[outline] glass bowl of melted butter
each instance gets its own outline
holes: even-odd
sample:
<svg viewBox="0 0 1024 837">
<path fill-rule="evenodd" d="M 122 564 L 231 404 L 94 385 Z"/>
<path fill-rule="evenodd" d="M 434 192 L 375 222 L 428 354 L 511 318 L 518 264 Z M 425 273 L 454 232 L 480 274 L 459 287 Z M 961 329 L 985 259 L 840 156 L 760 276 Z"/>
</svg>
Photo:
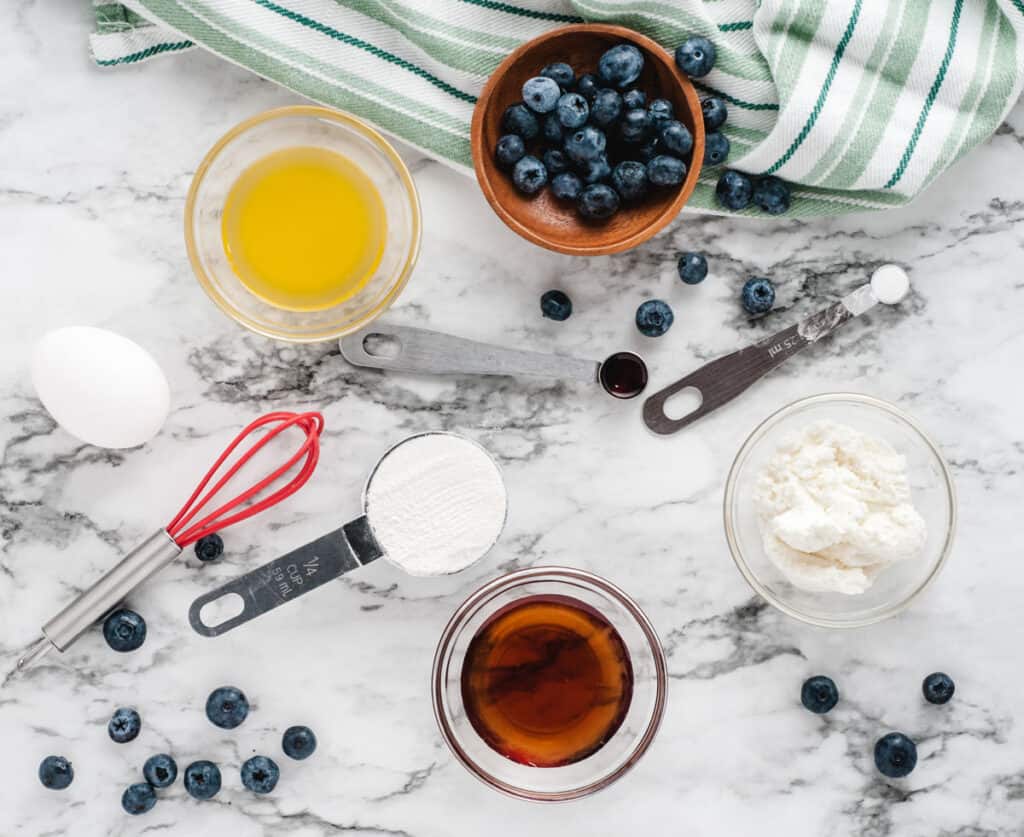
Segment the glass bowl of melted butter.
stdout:
<svg viewBox="0 0 1024 837">
<path fill-rule="evenodd" d="M 267 111 L 236 126 L 215 144 L 199 166 L 189 190 L 185 214 L 186 247 L 198 281 L 217 306 L 246 328 L 268 337 L 293 342 L 327 341 L 364 327 L 388 308 L 401 293 L 414 267 L 420 248 L 421 222 L 418 195 L 410 173 L 396 151 L 378 132 L 346 113 L 314 106 L 295 106 Z"/>
</svg>

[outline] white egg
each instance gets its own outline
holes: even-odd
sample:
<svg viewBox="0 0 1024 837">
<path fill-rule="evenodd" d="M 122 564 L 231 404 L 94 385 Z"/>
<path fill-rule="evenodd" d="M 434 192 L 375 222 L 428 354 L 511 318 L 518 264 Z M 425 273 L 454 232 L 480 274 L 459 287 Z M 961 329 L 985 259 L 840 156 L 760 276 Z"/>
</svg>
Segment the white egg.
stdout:
<svg viewBox="0 0 1024 837">
<path fill-rule="evenodd" d="M 57 423 L 70 434 L 89 444 L 105 448 L 129 448 L 144 444 L 159 432 L 169 412 L 170 396 L 167 380 L 162 370 L 150 354 L 132 340 L 100 328 L 76 326 L 57 329 L 46 334 L 35 346 L 31 368 L 32 381 L 39 399 Z"/>
</svg>

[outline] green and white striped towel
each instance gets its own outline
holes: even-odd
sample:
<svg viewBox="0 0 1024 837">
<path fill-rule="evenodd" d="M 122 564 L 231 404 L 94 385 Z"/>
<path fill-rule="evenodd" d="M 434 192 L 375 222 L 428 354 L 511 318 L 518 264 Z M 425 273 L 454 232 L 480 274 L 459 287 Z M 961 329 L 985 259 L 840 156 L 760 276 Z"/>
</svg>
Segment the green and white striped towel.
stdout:
<svg viewBox="0 0 1024 837">
<path fill-rule="evenodd" d="M 127 65 L 199 45 L 312 99 L 356 114 L 430 154 L 467 172 L 471 166 L 468 133 L 474 100 L 492 69 L 518 44 L 553 27 L 582 20 L 620 23 L 649 35 L 670 49 L 692 33 L 707 36 L 717 45 L 717 66 L 697 87 L 731 103 L 726 132 L 733 146 L 728 165 L 755 174 L 773 173 L 795 183 L 792 215 L 815 216 L 904 205 L 956 160 L 994 132 L 1020 93 L 1024 71 L 1024 0 L 510 0 L 101 0 L 95 0 L 97 23 L 91 50 L 101 66 Z M 718 171 L 704 171 L 690 207 L 717 210 L 713 189 Z"/>
</svg>

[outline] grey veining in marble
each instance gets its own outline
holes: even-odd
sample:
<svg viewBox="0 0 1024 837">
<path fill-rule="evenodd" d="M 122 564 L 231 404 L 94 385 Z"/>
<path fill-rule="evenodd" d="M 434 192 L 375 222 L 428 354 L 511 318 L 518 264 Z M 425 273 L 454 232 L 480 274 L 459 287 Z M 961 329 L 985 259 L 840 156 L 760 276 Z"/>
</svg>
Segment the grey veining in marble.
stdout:
<svg viewBox="0 0 1024 837">
<path fill-rule="evenodd" d="M 1024 668 L 1020 665 L 1024 563 L 1021 504 L 1024 463 L 1024 107 L 1017 105 L 995 136 L 908 209 L 836 220 L 750 222 L 688 215 L 636 252 L 609 258 L 577 259 L 546 253 L 516 238 L 495 219 L 473 184 L 437 163 L 409 154 L 426 217 L 422 260 L 390 320 L 494 342 L 591 357 L 640 349 L 652 367 L 652 392 L 709 359 L 759 339 L 842 297 L 885 261 L 906 266 L 915 288 L 898 309 L 880 307 L 793 359 L 738 400 L 673 438 L 656 438 L 642 429 L 638 402 L 616 402 L 589 385 L 506 379 L 412 377 L 349 367 L 332 344 L 297 349 L 246 334 L 221 316 L 192 279 L 182 241 L 183 198 L 198 160 L 227 127 L 265 108 L 294 101 L 289 93 L 199 52 L 114 72 L 97 71 L 86 57 L 86 4 L 16 0 L 0 39 L 0 223 L 3 263 L 0 350 L 0 667 L 4 672 L 53 611 L 174 512 L 210 460 L 244 422 L 272 408 L 322 408 L 327 420 L 321 467 L 302 493 L 264 517 L 228 531 L 226 560 L 208 567 L 181 560 L 131 598 L 149 623 L 149 639 L 138 653 L 115 655 L 94 631 L 67 653 L 0 687 L 0 835 L 386 835 L 416 837 L 547 835 L 975 837 L 1024 834 Z M 479 583 L 511 568 L 565 563 L 603 573 L 637 597 L 665 641 L 671 679 L 665 723 L 649 754 L 618 785 L 585 801 L 552 808 L 505 799 L 476 782 L 449 756 L 435 728 L 427 687 L 435 640 L 454 607 Z M 951 563 L 927 595 L 896 620 L 846 634 L 795 624 L 754 597 L 727 555 L 720 510 L 724 476 L 743 437 L 768 413 L 798 397 L 840 388 L 894 400 L 932 431 L 953 465 L 960 497 L 960 531 Z M 366 471 L 386 447 L 409 432 L 456 428 L 481 441 L 501 459 L 510 489 L 509 527 L 488 560 L 453 578 L 415 581 L 378 562 L 222 638 L 204 639 L 187 630 L 186 611 L 194 596 L 355 516 Z M 80 444 L 55 427 L 34 396 L 25 368 L 33 341 L 48 328 L 75 323 L 108 327 L 139 341 L 157 357 L 171 381 L 174 408 L 162 435 L 141 449 L 106 453 Z M 158 750 L 222 764 L 225 788 L 212 802 L 196 803 L 177 784 L 145 818 L 120 811 L 120 792 Z M 895 728 L 917 739 L 921 762 L 908 780 L 883 782 L 870 762 L 874 739 Z M 202 715 L 207 692 L 227 682 L 245 688 L 255 709 L 236 731 L 217 730 Z M 259 799 L 241 789 L 238 766 L 255 751 L 277 758 L 284 774 L 274 795 Z M 798 706 L 799 683 L 813 672 L 833 675 L 843 692 L 840 706 L 821 719 Z M 738 288 L 749 275 L 771 275 L 780 290 L 775 313 L 751 322 L 737 305 Z M 637 304 L 650 296 L 668 300 L 677 314 L 670 334 L 654 342 L 638 335 L 631 321 Z M 280 733 L 295 722 L 315 728 L 321 748 L 308 762 L 291 762 L 280 754 Z M 72 758 L 77 780 L 63 795 L 40 787 L 35 766 L 49 752 Z M 144 731 L 133 744 L 117 746 L 106 737 L 105 722 L 119 704 L 140 709 Z M 690 248 L 707 252 L 712 274 L 701 286 L 685 287 L 674 277 L 676 254 Z M 957 697 L 945 708 L 922 702 L 920 679 L 938 668 L 957 679 Z M 563 325 L 539 317 L 538 296 L 554 286 L 572 294 L 576 313 Z"/>
</svg>

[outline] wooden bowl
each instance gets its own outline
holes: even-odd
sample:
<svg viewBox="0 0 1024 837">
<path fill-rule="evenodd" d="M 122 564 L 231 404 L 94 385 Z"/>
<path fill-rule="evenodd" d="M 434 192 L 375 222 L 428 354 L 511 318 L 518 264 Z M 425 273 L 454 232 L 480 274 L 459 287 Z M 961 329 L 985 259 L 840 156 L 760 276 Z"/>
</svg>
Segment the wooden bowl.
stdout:
<svg viewBox="0 0 1024 837">
<path fill-rule="evenodd" d="M 624 27 L 601 24 L 578 24 L 552 30 L 520 46 L 501 63 L 488 80 L 475 107 L 471 130 L 471 146 L 476 176 L 488 202 L 506 225 L 529 241 L 552 250 L 573 255 L 604 255 L 629 249 L 652 237 L 676 216 L 696 186 L 704 151 L 704 130 L 699 98 L 692 84 L 677 69 L 672 55 L 651 39 Z M 615 215 L 604 221 L 592 221 L 579 216 L 574 205 L 556 200 L 548 187 L 530 197 L 515 190 L 510 174 L 497 168 L 493 152 L 502 133 L 500 122 L 506 107 L 522 100 L 521 86 L 550 62 L 567 61 L 579 75 L 596 71 L 598 59 L 607 49 L 623 41 L 637 46 L 646 57 L 643 72 L 635 85 L 647 92 L 648 100 L 660 97 L 672 101 L 676 118 L 688 127 L 694 137 L 691 166 L 681 186 L 652 191 L 643 201 L 623 205 Z"/>
</svg>

